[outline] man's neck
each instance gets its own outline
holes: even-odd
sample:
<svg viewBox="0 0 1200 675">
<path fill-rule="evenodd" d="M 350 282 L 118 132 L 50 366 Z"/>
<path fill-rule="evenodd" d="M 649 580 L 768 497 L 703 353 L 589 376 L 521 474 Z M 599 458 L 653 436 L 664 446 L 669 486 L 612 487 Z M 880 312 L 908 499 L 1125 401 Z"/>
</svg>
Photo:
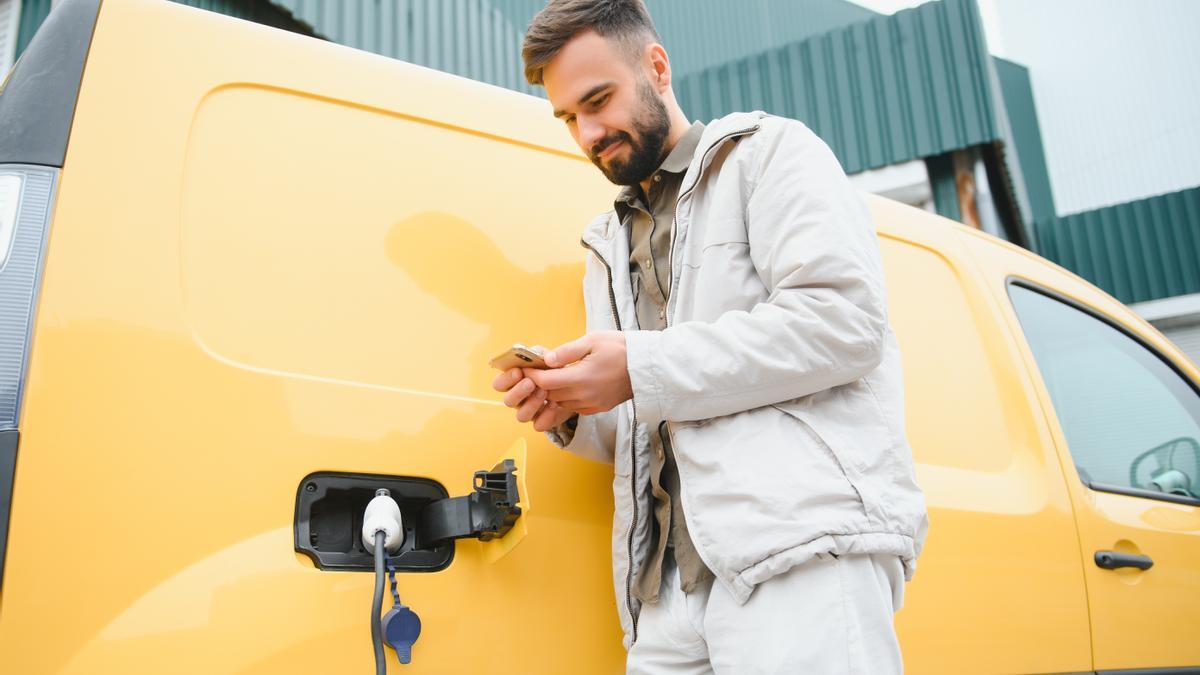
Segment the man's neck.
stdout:
<svg viewBox="0 0 1200 675">
<path fill-rule="evenodd" d="M 682 138 L 689 131 L 691 124 L 680 110 L 675 112 L 678 113 L 672 116 L 670 129 L 661 155 L 660 162 L 668 156 Z M 643 195 L 648 195 L 653 174 L 645 180 L 641 181 L 640 185 L 642 189 Z"/>
</svg>

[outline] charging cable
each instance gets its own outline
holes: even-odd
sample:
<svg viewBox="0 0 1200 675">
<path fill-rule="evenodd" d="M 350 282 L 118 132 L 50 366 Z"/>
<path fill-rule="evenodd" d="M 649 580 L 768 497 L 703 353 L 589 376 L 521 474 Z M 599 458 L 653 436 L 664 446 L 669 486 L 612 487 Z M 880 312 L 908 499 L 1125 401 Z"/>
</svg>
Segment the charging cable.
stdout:
<svg viewBox="0 0 1200 675">
<path fill-rule="evenodd" d="M 375 540 L 373 544 L 374 552 L 375 586 L 372 604 L 371 617 L 371 634 L 373 646 L 376 670 L 376 675 L 386 675 L 386 661 L 382 645 L 380 616 L 382 604 L 384 577 L 385 543 L 386 533 L 382 531 L 377 531 L 374 536 Z"/>
<path fill-rule="evenodd" d="M 365 549 L 374 555 L 375 583 L 370 626 L 376 665 L 376 675 L 386 675 L 386 663 L 383 647 L 384 638 L 395 649 L 401 664 L 408 664 L 411 659 L 411 648 L 420 634 L 420 621 L 416 614 L 400 603 L 395 584 L 394 569 L 387 562 L 387 556 L 400 550 L 405 538 L 402 517 L 399 507 L 387 489 L 380 489 L 365 509 L 362 532 L 362 539 Z M 381 619 L 382 604 L 386 571 L 392 580 L 392 594 L 395 600 L 393 608 Z"/>
</svg>

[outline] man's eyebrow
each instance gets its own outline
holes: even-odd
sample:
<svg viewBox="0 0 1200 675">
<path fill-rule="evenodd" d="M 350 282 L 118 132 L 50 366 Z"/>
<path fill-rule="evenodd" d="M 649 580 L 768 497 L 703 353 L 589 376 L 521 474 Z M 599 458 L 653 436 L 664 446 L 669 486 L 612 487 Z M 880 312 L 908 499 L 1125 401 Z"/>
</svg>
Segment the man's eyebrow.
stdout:
<svg viewBox="0 0 1200 675">
<path fill-rule="evenodd" d="M 596 86 L 589 90 L 577 100 L 577 105 L 581 105 L 602 91 L 615 85 L 615 82 L 606 82 Z M 569 113 L 565 111 L 556 109 L 553 114 L 555 118 L 559 118 Z"/>
</svg>

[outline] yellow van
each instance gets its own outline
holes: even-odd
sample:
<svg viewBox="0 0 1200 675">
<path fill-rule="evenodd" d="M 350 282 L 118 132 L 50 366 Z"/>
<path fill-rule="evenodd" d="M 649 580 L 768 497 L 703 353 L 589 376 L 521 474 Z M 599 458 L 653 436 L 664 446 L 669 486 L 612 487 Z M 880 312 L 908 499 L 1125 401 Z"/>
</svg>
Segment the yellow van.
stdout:
<svg viewBox="0 0 1200 675">
<path fill-rule="evenodd" d="M 616 673 L 624 667 L 610 574 L 611 468 L 563 454 L 498 403 L 487 359 L 515 341 L 556 345 L 582 332 L 580 230 L 611 203 L 613 189 L 578 152 L 543 100 L 355 50 L 160 0 L 63 0 L 0 89 L 0 525 L 0 673 L 364 673 L 373 667 L 368 618 L 375 576 L 355 529 L 374 489 L 387 486 L 398 497 L 409 537 L 393 562 L 402 600 L 421 615 L 424 630 L 406 667 L 389 655 L 391 673 Z M 897 622 L 909 673 L 1200 672 L 1200 370 L 1149 325 L 1099 289 L 1025 251 L 921 211 L 872 197 L 888 278 L 892 321 L 904 354 L 909 435 L 932 516 L 929 540 Z M 430 519 L 469 505 L 504 526 Z"/>
</svg>

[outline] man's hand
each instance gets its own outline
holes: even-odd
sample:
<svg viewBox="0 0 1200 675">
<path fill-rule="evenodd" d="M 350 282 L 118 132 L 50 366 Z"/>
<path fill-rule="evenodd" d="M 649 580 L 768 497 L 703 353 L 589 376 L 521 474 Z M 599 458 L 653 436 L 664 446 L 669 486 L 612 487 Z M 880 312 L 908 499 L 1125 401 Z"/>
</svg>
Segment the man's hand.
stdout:
<svg viewBox="0 0 1200 675">
<path fill-rule="evenodd" d="M 610 410 L 633 396 L 627 365 L 625 334 L 619 331 L 603 331 L 589 334 L 543 354 L 549 370 L 523 369 L 525 378 L 531 380 L 536 392 L 541 392 L 550 403 L 582 414 L 589 415 Z"/>
<path fill-rule="evenodd" d="M 553 402 L 548 402 L 545 390 L 541 389 L 518 368 L 513 368 L 499 374 L 494 378 L 493 387 L 496 391 L 506 392 L 503 401 L 506 406 L 516 409 L 516 417 L 519 422 L 533 422 L 534 429 L 538 431 L 546 431 L 564 422 L 576 413 Z"/>
</svg>

